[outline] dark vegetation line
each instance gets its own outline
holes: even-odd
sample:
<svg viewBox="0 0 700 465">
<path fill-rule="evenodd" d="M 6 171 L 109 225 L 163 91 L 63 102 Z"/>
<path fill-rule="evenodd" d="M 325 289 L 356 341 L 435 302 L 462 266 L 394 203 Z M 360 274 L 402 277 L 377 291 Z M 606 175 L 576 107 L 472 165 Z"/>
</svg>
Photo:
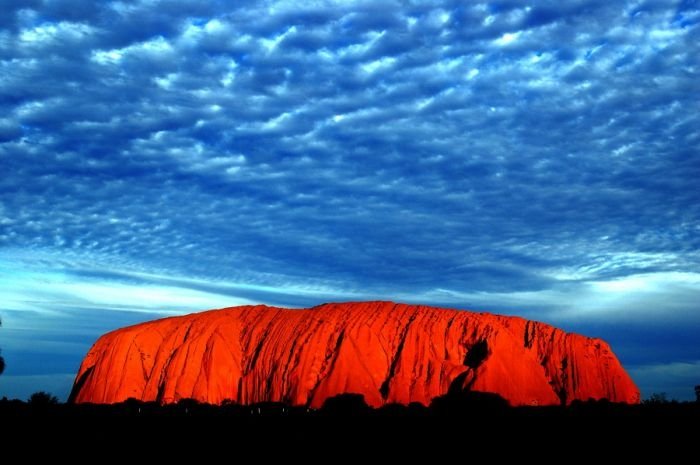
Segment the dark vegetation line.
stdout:
<svg viewBox="0 0 700 465">
<path fill-rule="evenodd" d="M 249 418 L 254 417 L 335 417 L 353 416 L 362 417 L 417 417 L 472 416 L 518 418 L 569 418 L 604 417 L 609 416 L 630 418 L 651 417 L 687 417 L 700 418 L 700 402 L 688 402 L 668 401 L 664 396 L 656 395 L 638 405 L 618 404 L 603 400 L 577 401 L 568 406 L 510 407 L 506 401 L 497 394 L 472 391 L 450 393 L 433 399 L 428 407 L 415 402 L 408 405 L 388 404 L 376 409 L 367 405 L 362 394 L 342 394 L 328 399 L 320 409 L 313 409 L 302 406 L 292 406 L 276 402 L 266 402 L 248 405 L 243 405 L 227 400 L 221 405 L 204 404 L 191 399 L 184 399 L 175 404 L 161 405 L 156 402 L 146 402 L 130 399 L 122 403 L 109 405 L 60 403 L 56 397 L 45 392 L 38 392 L 32 395 L 28 401 L 0 399 L 0 417 L 34 415 L 66 417 L 215 417 Z"/>
</svg>

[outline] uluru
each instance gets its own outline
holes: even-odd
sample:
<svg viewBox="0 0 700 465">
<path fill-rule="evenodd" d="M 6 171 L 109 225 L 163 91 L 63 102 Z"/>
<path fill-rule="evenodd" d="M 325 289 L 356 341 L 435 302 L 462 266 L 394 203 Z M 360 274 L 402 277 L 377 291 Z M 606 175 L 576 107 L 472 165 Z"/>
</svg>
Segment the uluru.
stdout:
<svg viewBox="0 0 700 465">
<path fill-rule="evenodd" d="M 547 324 L 516 317 L 387 302 L 354 302 L 321 305 L 310 309 L 285 309 L 266 306 L 245 306 L 221 309 L 162 319 L 119 329 L 101 336 L 86 355 L 77 374 L 70 400 L 77 403 L 118 403 L 131 398 L 168 404 L 189 398 L 216 405 L 228 401 L 244 404 L 273 401 L 319 408 L 327 398 L 346 393 L 362 394 L 369 405 L 376 407 L 389 403 L 430 403 L 432 399 L 455 390 L 495 393 L 514 406 L 570 404 L 574 400 L 605 399 L 614 402 L 639 403 L 639 391 L 605 341 L 563 331 Z"/>
</svg>

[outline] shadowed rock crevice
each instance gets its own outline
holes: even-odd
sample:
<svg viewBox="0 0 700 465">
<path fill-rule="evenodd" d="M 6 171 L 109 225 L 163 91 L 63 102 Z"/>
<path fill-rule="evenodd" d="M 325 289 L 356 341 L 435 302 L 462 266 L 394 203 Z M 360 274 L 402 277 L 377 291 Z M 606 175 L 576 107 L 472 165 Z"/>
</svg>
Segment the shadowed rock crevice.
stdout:
<svg viewBox="0 0 700 465">
<path fill-rule="evenodd" d="M 524 339 L 524 348 L 531 348 L 534 340 L 535 332 L 535 323 L 531 321 L 528 321 L 525 326 Z"/>
<path fill-rule="evenodd" d="M 466 354 L 463 364 L 471 369 L 475 370 L 484 363 L 489 355 L 489 350 L 487 340 L 480 340 L 470 347 Z"/>
<path fill-rule="evenodd" d="M 450 384 L 447 394 L 450 395 L 455 395 L 467 390 L 469 390 L 469 383 L 467 382 L 467 378 L 470 374 L 470 370 L 466 370 L 459 374 Z"/>
<path fill-rule="evenodd" d="M 335 362 L 341 346 L 343 343 L 345 336 L 345 330 L 339 331 L 333 350 L 327 352 L 318 374 L 317 379 L 313 386 L 308 393 L 305 405 L 310 406 L 316 392 L 319 386 L 324 380 L 332 369 Z"/>
<path fill-rule="evenodd" d="M 380 387 L 379 391 L 381 396 L 385 400 L 388 398 L 391 382 L 395 375 L 397 367 L 399 361 L 405 344 L 408 331 L 411 325 L 416 318 L 416 314 L 412 314 L 409 318 L 407 323 L 401 333 L 399 343 L 391 362 L 388 374 L 386 378 Z"/>
<path fill-rule="evenodd" d="M 560 400 L 561 405 L 567 405 L 567 400 L 568 396 L 566 386 L 568 382 L 568 374 L 567 370 L 568 366 L 568 358 L 564 357 L 561 361 L 560 369 L 560 373 L 561 385 L 556 393 Z"/>
<path fill-rule="evenodd" d="M 94 366 L 90 366 L 92 367 L 87 368 L 84 372 L 77 377 L 75 382 L 72 388 L 68 398 L 68 403 L 74 403 L 78 394 L 81 390 L 88 379 L 94 370 Z"/>
</svg>

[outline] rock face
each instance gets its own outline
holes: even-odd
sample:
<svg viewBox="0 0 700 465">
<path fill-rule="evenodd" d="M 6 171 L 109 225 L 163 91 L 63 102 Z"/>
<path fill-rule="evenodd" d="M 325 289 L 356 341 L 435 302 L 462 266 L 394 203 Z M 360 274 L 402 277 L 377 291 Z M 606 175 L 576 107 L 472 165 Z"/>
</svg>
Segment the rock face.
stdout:
<svg viewBox="0 0 700 465">
<path fill-rule="evenodd" d="M 455 389 L 497 393 L 513 405 L 551 405 L 592 398 L 631 403 L 639 402 L 639 391 L 604 341 L 565 332 L 548 325 L 520 318 L 383 302 L 356 303 L 326 304 L 308 310 L 292 310 L 260 306 L 237 307 L 163 319 L 116 330 L 101 337 L 92 347 L 80 367 L 71 396 L 73 402 L 113 403 L 132 398 L 169 404 L 185 397 L 216 404 L 228 399 L 245 404 L 272 400 L 318 408 L 328 398 L 341 393 L 361 393 L 372 407 L 389 402 L 430 404 L 431 399 Z"/>
</svg>

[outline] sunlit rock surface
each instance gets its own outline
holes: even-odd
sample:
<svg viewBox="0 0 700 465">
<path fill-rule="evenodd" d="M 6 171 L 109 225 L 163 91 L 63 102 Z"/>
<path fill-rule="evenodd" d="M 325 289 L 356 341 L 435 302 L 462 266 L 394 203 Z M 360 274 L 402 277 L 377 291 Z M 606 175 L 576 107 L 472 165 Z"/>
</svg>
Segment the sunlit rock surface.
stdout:
<svg viewBox="0 0 700 465">
<path fill-rule="evenodd" d="M 392 402 L 428 404 L 432 398 L 456 389 L 490 392 L 500 395 L 512 405 L 551 405 L 592 398 L 631 403 L 638 402 L 640 393 L 607 344 L 602 340 L 565 332 L 549 325 L 520 318 L 387 302 L 359 302 L 322 305 L 305 311 L 259 306 L 236 307 L 168 318 L 119 329 L 102 336 L 88 352 L 79 370 L 70 400 L 76 402 L 115 403 L 131 398 L 169 403 L 185 398 L 216 404 L 229 400 L 244 404 L 266 401 L 276 401 L 318 407 L 328 398 L 341 393 L 361 393 L 372 407 Z"/>
</svg>

